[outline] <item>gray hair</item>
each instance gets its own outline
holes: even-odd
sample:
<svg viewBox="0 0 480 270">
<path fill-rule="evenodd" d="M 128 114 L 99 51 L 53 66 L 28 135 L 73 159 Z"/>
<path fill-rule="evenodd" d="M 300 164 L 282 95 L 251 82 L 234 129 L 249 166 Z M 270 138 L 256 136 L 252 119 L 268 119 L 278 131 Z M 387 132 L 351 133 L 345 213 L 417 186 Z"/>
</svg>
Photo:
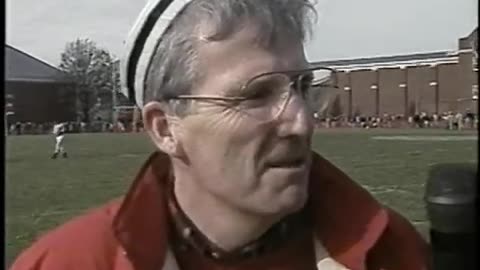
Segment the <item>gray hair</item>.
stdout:
<svg viewBox="0 0 480 270">
<path fill-rule="evenodd" d="M 227 39 L 240 30 L 248 22 L 253 22 L 258 28 L 258 43 L 264 46 L 270 46 L 276 44 L 281 38 L 293 36 L 304 42 L 308 35 L 311 34 L 312 18 L 316 16 L 315 10 L 312 3 L 308 0 L 193 0 L 172 20 L 171 24 L 163 36 L 156 49 L 146 77 L 146 86 L 144 96 L 144 103 L 154 100 L 167 100 L 183 94 L 189 94 L 195 82 L 199 81 L 202 75 L 199 71 L 197 58 L 199 42 L 200 28 L 205 26 L 212 30 L 208 36 L 202 37 L 208 41 L 218 41 Z"/>
</svg>

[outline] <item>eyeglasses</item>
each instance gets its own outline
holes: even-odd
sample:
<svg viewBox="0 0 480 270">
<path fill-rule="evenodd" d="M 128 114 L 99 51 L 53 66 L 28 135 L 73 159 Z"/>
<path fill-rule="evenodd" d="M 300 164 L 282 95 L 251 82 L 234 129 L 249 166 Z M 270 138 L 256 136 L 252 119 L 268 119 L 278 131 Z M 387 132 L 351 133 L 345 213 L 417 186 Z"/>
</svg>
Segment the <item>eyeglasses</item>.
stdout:
<svg viewBox="0 0 480 270">
<path fill-rule="evenodd" d="M 205 95 L 181 95 L 167 99 L 168 102 L 185 100 L 197 102 L 206 102 L 220 106 L 232 110 L 236 110 L 262 122 L 272 121 L 278 118 L 283 112 L 294 95 L 300 96 L 310 113 L 323 113 L 337 93 L 338 88 L 337 83 L 337 72 L 333 69 L 325 67 L 317 67 L 308 69 L 287 71 L 263 73 L 255 76 L 246 82 L 243 86 L 239 88 L 235 95 L 229 96 Z"/>
</svg>

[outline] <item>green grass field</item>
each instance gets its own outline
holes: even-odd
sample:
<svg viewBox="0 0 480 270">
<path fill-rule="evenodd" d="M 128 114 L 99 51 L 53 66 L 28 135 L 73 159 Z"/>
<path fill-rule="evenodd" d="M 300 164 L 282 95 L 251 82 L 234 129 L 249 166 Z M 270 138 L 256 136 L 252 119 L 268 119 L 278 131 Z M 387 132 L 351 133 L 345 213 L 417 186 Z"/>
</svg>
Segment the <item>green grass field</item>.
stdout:
<svg viewBox="0 0 480 270">
<path fill-rule="evenodd" d="M 71 158 L 54 160 L 50 159 L 53 141 L 52 136 L 13 136 L 7 138 L 6 175 L 6 260 L 8 264 L 39 235 L 72 217 L 92 207 L 124 194 L 139 167 L 154 148 L 143 134 L 81 134 L 66 136 L 66 146 Z M 476 134 L 464 132 L 421 130 L 408 131 L 380 130 L 337 131 L 330 130 L 315 133 L 313 148 L 326 157 L 369 190 L 382 202 L 394 208 L 411 220 L 424 236 L 427 228 L 423 199 L 424 185 L 429 166 L 436 163 L 451 162 L 477 162 L 477 142 L 473 140 L 459 141 L 407 141 L 373 140 L 371 136 L 386 135 L 446 135 L 471 136 Z"/>
</svg>

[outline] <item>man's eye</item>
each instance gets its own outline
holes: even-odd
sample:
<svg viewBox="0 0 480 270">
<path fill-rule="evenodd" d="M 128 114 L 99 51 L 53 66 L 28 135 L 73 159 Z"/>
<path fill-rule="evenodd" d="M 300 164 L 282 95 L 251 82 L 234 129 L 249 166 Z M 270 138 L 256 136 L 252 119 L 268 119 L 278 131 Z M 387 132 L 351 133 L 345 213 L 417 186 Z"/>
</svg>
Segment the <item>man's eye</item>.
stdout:
<svg viewBox="0 0 480 270">
<path fill-rule="evenodd" d="M 272 90 L 269 88 L 265 87 L 261 87 L 253 90 L 248 93 L 247 92 L 245 96 L 247 99 L 256 100 L 268 98 L 272 93 Z"/>
</svg>

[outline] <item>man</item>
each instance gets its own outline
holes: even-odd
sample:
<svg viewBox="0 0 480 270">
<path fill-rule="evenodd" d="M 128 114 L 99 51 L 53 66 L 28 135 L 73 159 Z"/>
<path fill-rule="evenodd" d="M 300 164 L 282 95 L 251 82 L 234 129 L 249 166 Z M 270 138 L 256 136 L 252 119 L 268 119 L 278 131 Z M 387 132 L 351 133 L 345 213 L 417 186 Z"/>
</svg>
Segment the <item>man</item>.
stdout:
<svg viewBox="0 0 480 270">
<path fill-rule="evenodd" d="M 149 158 L 138 174 L 126 197 L 91 212 L 48 234 L 21 255 L 13 266 L 13 270 L 36 269 L 135 269 L 139 270 L 288 269 L 417 270 L 426 269 L 427 245 L 406 219 L 375 201 L 373 197 L 325 159 L 310 150 L 313 130 L 313 111 L 322 111 L 331 99 L 330 93 L 335 89 L 335 73 L 329 68 L 310 68 L 304 56 L 303 44 L 313 9 L 310 2 L 303 0 L 214 0 L 172 1 L 160 0 L 149 2 L 127 41 L 127 54 L 123 73 L 129 96 L 133 97 L 142 111 L 145 128 L 158 151 Z M 319 87 L 311 87 L 314 80 Z"/>
<path fill-rule="evenodd" d="M 447 129 L 449 130 L 453 130 L 454 128 L 454 117 L 453 112 L 449 111 L 447 115 Z"/>
<path fill-rule="evenodd" d="M 463 114 L 461 112 L 457 112 L 456 116 L 455 114 L 454 123 L 456 124 L 457 130 L 462 130 L 463 128 Z"/>
<path fill-rule="evenodd" d="M 22 123 L 18 122 L 17 121 L 15 125 L 16 135 L 22 135 L 23 130 L 22 127 Z"/>
<path fill-rule="evenodd" d="M 439 117 L 437 113 L 434 113 L 432 117 L 433 123 L 433 127 L 436 127 L 434 128 L 438 127 L 438 125 Z"/>
<path fill-rule="evenodd" d="M 475 116 L 474 115 L 468 107 L 465 112 L 465 127 L 466 125 L 468 129 L 469 127 L 471 130 L 474 126 L 474 120 Z"/>
<path fill-rule="evenodd" d="M 53 155 L 51 157 L 52 159 L 56 159 L 59 154 L 61 154 L 63 158 L 67 158 L 67 152 L 65 151 L 64 144 L 64 138 L 66 131 L 66 123 L 59 123 L 54 125 L 52 133 L 54 134 L 55 138 L 55 146 Z"/>
</svg>

